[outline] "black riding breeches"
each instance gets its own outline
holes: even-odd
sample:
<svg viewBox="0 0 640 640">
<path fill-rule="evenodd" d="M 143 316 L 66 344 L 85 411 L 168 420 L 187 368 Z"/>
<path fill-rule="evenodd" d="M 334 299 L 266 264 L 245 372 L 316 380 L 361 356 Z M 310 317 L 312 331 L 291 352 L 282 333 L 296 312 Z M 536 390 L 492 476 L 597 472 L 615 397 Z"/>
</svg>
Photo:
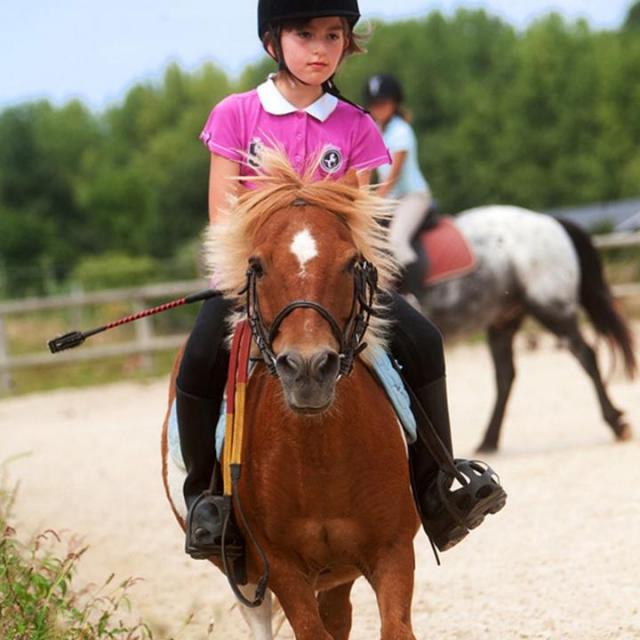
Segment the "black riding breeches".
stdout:
<svg viewBox="0 0 640 640">
<path fill-rule="evenodd" d="M 228 328 L 226 319 L 231 309 L 231 302 L 221 297 L 215 297 L 203 302 L 194 326 L 186 345 L 177 379 L 177 385 L 183 391 L 196 397 L 222 400 L 228 372 L 229 352 L 224 346 L 224 341 Z"/>
<path fill-rule="evenodd" d="M 224 339 L 227 333 L 226 317 L 230 310 L 230 303 L 222 298 L 213 298 L 204 302 L 186 346 L 177 380 L 180 389 L 194 396 L 213 399 L 222 397 L 226 381 L 228 365 L 228 352 L 224 345 Z M 400 364 L 407 383 L 416 391 L 443 376 L 445 372 L 445 364 L 442 338 L 437 328 L 397 293 L 392 293 L 388 309 L 394 324 L 391 334 L 390 347 L 393 356 Z"/>
<path fill-rule="evenodd" d="M 388 312 L 393 321 L 389 345 L 391 353 L 401 366 L 403 377 L 415 392 L 445 375 L 445 363 L 442 337 L 435 325 L 407 302 L 404 297 L 394 292 L 391 296 Z"/>
</svg>

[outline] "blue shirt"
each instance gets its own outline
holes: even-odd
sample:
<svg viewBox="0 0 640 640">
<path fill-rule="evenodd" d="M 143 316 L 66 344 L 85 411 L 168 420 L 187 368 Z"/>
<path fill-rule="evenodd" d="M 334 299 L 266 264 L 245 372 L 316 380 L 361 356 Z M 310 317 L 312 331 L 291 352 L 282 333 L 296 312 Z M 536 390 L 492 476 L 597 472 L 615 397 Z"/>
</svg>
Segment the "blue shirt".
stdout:
<svg viewBox="0 0 640 640">
<path fill-rule="evenodd" d="M 412 128 L 405 120 L 395 114 L 387 124 L 383 132 L 383 140 L 392 155 L 398 152 L 406 152 L 407 154 L 399 176 L 388 195 L 393 198 L 398 199 L 415 192 L 429 192 L 428 184 L 419 168 L 417 152 L 417 140 Z M 377 169 L 382 183 L 388 179 L 392 168 L 390 164 L 384 164 Z"/>
</svg>

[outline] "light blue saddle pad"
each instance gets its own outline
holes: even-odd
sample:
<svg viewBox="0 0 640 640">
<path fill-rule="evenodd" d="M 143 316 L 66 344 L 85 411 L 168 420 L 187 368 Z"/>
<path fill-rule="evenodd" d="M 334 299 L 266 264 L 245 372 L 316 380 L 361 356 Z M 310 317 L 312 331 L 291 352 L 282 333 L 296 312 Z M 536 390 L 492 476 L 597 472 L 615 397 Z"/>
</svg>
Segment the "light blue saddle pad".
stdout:
<svg viewBox="0 0 640 640">
<path fill-rule="evenodd" d="M 376 349 L 373 353 L 373 370 L 385 390 L 404 429 L 407 441 L 410 445 L 415 442 L 417 437 L 416 422 L 410 408 L 410 399 L 403 382 L 393 365 L 390 357 L 383 349 Z M 176 465 L 184 469 L 184 465 L 180 448 L 176 407 L 174 402 L 171 408 L 168 433 L 169 445 L 169 452 Z M 226 399 L 222 403 L 216 429 L 216 452 L 219 460 L 223 446 L 226 423 Z"/>
</svg>

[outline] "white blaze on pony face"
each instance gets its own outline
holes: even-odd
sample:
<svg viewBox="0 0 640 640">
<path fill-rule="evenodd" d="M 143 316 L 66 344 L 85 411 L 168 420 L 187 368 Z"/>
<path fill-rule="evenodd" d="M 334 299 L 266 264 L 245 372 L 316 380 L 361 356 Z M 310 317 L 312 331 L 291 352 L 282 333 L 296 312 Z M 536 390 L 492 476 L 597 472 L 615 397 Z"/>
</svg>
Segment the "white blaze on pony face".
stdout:
<svg viewBox="0 0 640 640">
<path fill-rule="evenodd" d="M 298 260 L 300 267 L 299 275 L 302 277 L 306 277 L 306 264 L 312 259 L 318 256 L 317 243 L 307 227 L 300 231 L 294 236 L 290 249 L 293 254 Z"/>
</svg>

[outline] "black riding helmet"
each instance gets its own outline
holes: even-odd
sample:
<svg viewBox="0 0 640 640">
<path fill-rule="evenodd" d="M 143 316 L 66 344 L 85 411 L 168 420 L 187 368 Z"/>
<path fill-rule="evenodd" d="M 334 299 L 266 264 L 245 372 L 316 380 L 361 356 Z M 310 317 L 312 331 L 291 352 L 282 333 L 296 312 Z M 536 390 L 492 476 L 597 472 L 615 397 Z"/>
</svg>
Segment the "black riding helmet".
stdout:
<svg viewBox="0 0 640 640">
<path fill-rule="evenodd" d="M 337 16 L 346 18 L 352 27 L 356 24 L 360 16 L 358 0 L 259 0 L 258 9 L 258 34 L 261 41 L 272 28 L 286 20 L 293 19 L 310 19 L 329 16 Z"/>
<path fill-rule="evenodd" d="M 363 90 L 363 102 L 368 106 L 378 101 L 390 99 L 395 101 L 397 104 L 401 104 L 404 98 L 402 88 L 398 80 L 392 74 L 376 74 L 369 78 Z"/>
<path fill-rule="evenodd" d="M 311 20 L 315 18 L 334 16 L 345 18 L 352 29 L 360 18 L 358 0 L 259 0 L 258 7 L 258 35 L 264 46 L 266 34 L 271 35 L 276 60 L 280 70 L 287 70 L 279 39 L 279 31 L 283 22 L 289 20 L 303 19 Z M 323 89 L 362 111 L 362 108 L 342 96 L 332 77 L 324 83 Z"/>
</svg>

